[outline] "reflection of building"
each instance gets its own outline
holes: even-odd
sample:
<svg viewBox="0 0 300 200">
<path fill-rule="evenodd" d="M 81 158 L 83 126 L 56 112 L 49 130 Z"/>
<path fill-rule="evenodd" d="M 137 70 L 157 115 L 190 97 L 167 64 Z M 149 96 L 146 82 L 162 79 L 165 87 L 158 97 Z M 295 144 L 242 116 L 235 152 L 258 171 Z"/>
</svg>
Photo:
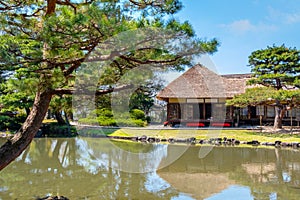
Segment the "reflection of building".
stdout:
<svg viewBox="0 0 300 200">
<path fill-rule="evenodd" d="M 239 94 L 244 93 L 247 87 L 247 81 L 251 78 L 251 74 L 241 74 L 219 75 L 208 69 L 200 65 L 195 65 L 171 83 L 158 93 L 157 98 L 167 102 L 167 119 L 172 125 L 179 124 L 190 126 L 234 126 L 236 122 L 240 124 L 255 125 L 259 124 L 260 115 L 262 118 L 263 122 L 272 122 L 275 116 L 274 106 L 250 106 L 240 109 L 230 106 L 225 105 L 227 99 L 230 99 Z M 290 122 L 291 115 L 296 119 L 296 112 L 287 111 L 286 116 L 287 121 Z"/>
<path fill-rule="evenodd" d="M 299 199 L 300 177 L 299 152 L 284 149 L 270 148 L 258 148 L 214 147 L 212 151 L 203 158 L 199 158 L 200 152 L 204 147 L 203 146 L 197 147 L 192 146 L 184 152 L 182 156 L 169 165 L 157 171 L 157 174 L 179 191 L 190 194 L 194 199 L 225 199 L 277 199 L 270 196 L 277 195 L 278 199 Z M 173 153 L 182 150 L 183 146 L 168 145 L 168 156 L 162 160 L 162 164 L 167 158 L 174 158 Z"/>
<path fill-rule="evenodd" d="M 193 197 L 197 199 L 204 199 L 210 197 L 215 194 L 219 193 L 224 190 L 228 188 L 230 186 L 235 184 L 236 183 L 228 178 L 228 174 L 216 173 L 192 173 L 179 172 L 175 173 L 165 172 L 160 172 L 159 175 L 162 178 L 172 185 L 172 186 L 180 191 L 188 194 L 192 194 L 192 198 Z"/>
<path fill-rule="evenodd" d="M 275 172 L 276 172 L 276 167 L 275 163 L 245 163 L 247 164 L 242 164 L 242 167 L 249 176 L 255 181 L 262 183 L 268 183 L 273 181 L 271 180 L 277 179 Z"/>
</svg>

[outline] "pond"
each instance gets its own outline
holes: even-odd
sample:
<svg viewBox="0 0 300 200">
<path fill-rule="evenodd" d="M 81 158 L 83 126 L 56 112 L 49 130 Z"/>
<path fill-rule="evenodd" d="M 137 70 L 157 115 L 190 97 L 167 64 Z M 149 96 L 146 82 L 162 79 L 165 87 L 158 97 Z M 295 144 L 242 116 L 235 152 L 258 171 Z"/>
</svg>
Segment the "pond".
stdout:
<svg viewBox="0 0 300 200">
<path fill-rule="evenodd" d="M 280 199 L 300 199 L 300 152 L 292 149 L 237 147 L 212 147 L 162 144 L 152 144 L 115 141 L 104 139 L 78 137 L 65 139 L 59 138 L 50 138 L 34 139 L 30 146 L 25 152 L 6 168 L 0 172 L 0 200 L 19 199 L 35 199 L 39 197 L 62 195 L 72 199 L 86 199 L 90 200 L 103 199 L 202 199 L 211 200 L 238 199 L 242 200 L 261 199 L 275 200 Z"/>
</svg>

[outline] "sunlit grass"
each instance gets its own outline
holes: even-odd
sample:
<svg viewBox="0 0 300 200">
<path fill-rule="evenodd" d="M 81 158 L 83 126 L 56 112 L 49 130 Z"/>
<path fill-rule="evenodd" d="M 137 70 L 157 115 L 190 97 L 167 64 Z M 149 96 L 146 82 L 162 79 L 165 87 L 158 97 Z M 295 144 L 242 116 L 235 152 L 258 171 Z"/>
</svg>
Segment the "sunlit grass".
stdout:
<svg viewBox="0 0 300 200">
<path fill-rule="evenodd" d="M 109 136 L 114 136 L 129 137 L 140 136 L 145 135 L 149 137 L 166 138 L 187 138 L 194 137 L 197 139 L 221 138 L 230 138 L 242 141 L 249 141 L 256 140 L 260 142 L 274 142 L 278 140 L 285 142 L 300 142 L 300 138 L 299 134 L 295 134 L 283 133 L 282 134 L 276 133 L 263 133 L 259 131 L 249 130 L 230 130 L 222 129 L 224 130 L 210 129 L 163 129 L 159 130 L 141 129 L 132 129 L 122 128 L 111 133 Z"/>
<path fill-rule="evenodd" d="M 48 123 L 56 123 L 58 121 L 55 119 L 44 119 L 42 123 L 45 123 L 43 124 Z"/>
</svg>

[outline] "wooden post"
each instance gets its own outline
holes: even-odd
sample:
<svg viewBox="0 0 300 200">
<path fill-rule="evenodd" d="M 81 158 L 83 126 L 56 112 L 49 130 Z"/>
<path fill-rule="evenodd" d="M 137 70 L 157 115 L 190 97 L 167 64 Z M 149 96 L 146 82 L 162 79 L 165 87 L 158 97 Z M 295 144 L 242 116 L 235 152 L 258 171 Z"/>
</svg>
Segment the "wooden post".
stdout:
<svg viewBox="0 0 300 200">
<path fill-rule="evenodd" d="M 206 111 L 205 100 L 204 98 L 203 107 L 203 118 L 206 119 Z"/>
<path fill-rule="evenodd" d="M 290 115 L 290 121 L 291 125 L 290 123 L 290 130 L 292 134 L 293 125 L 292 122 L 293 124 L 293 117 L 292 113 L 292 109 L 291 107 L 290 113 L 291 117 Z"/>
<path fill-rule="evenodd" d="M 237 128 L 239 125 L 240 112 L 240 108 L 236 109 L 238 110 L 235 110 L 237 120 L 236 125 Z"/>
<path fill-rule="evenodd" d="M 233 106 L 230 106 L 230 119 L 233 120 L 234 119 L 234 115 L 233 117 L 234 114 L 233 111 Z"/>
<path fill-rule="evenodd" d="M 260 115 L 260 127 L 262 127 L 262 115 Z"/>
</svg>

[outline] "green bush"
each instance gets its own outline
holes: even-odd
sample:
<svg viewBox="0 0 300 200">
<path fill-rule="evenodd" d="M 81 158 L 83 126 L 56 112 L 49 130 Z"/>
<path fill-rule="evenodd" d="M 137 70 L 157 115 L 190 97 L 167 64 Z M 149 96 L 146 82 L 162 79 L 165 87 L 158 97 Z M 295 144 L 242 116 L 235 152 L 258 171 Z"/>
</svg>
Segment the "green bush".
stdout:
<svg viewBox="0 0 300 200">
<path fill-rule="evenodd" d="M 138 109 L 134 109 L 130 111 L 130 117 L 134 119 L 139 119 L 143 121 L 145 121 L 145 117 L 146 119 L 144 112 L 144 111 Z"/>
<path fill-rule="evenodd" d="M 99 125 L 104 126 L 116 126 L 116 122 L 113 118 L 113 114 L 112 111 L 106 108 L 102 108 L 104 109 L 100 109 L 96 111 L 96 113 L 98 117 L 97 116 L 97 120 L 99 124 Z"/>
<path fill-rule="evenodd" d="M 117 125 L 120 126 L 135 127 L 142 127 L 147 125 L 145 121 L 138 119 L 118 119 L 117 121 Z"/>
<path fill-rule="evenodd" d="M 128 113 L 121 113 L 115 114 L 119 117 L 115 119 L 113 114 L 112 111 L 106 108 L 102 108 L 104 109 L 99 109 L 94 112 L 97 116 L 97 118 L 83 118 L 78 120 L 79 123 L 90 125 L 111 126 L 119 126 L 138 127 L 142 127 L 147 125 L 146 119 L 145 115 L 143 111 L 138 109 L 134 109 Z"/>
<path fill-rule="evenodd" d="M 110 118 L 98 117 L 97 120 L 99 124 L 99 125 L 104 126 L 116 126 L 116 121 L 114 119 Z"/>
<path fill-rule="evenodd" d="M 25 120 L 25 116 L 21 115 L 17 116 L 1 115 L 0 116 L 0 130 L 7 130 L 5 129 L 14 130 L 18 130 L 21 126 L 22 124 Z"/>
<path fill-rule="evenodd" d="M 96 114 L 98 117 L 103 116 L 103 117 L 112 118 L 113 116 L 113 114 L 111 110 L 106 108 L 102 108 L 104 109 L 98 109 L 96 110 Z"/>
<path fill-rule="evenodd" d="M 137 125 L 135 126 L 143 127 L 147 125 L 147 122 L 139 119 L 135 120 L 132 121 Z"/>
<path fill-rule="evenodd" d="M 82 118 L 77 121 L 81 124 L 94 125 L 99 125 L 99 123 L 97 119 L 87 118 Z"/>
</svg>

